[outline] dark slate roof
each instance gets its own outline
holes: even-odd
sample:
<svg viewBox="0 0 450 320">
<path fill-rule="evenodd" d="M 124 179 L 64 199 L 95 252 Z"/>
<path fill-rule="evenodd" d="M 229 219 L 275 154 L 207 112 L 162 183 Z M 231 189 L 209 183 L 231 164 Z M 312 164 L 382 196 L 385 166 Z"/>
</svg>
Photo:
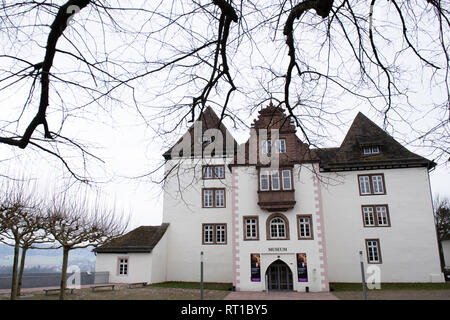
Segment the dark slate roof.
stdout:
<svg viewBox="0 0 450 320">
<path fill-rule="evenodd" d="M 197 120 L 201 122 L 202 128 L 202 134 L 209 129 L 218 129 L 222 133 L 223 141 L 223 155 L 235 155 L 237 148 L 237 143 L 234 138 L 226 127 L 214 111 L 209 105 L 200 115 Z M 172 155 L 171 156 L 172 151 L 178 144 L 182 142 L 184 137 L 188 134 L 192 135 L 191 136 L 191 155 L 195 155 L 197 156 L 200 154 L 195 154 L 194 143 L 198 143 L 194 136 L 194 123 L 188 130 L 183 137 L 178 140 L 178 142 L 163 154 L 164 158 L 167 160 L 171 159 Z M 227 144 L 226 139 L 231 139 Z M 203 149 L 200 146 L 199 150 Z"/>
<path fill-rule="evenodd" d="M 97 253 L 123 253 L 127 252 L 129 253 L 138 252 L 147 253 L 151 252 L 163 236 L 165 233 L 169 225 L 168 223 L 164 223 L 160 226 L 142 226 L 135 229 L 122 236 L 115 239 L 99 247 L 92 250 Z"/>
<path fill-rule="evenodd" d="M 321 161 L 321 169 L 327 171 L 335 171 L 357 169 L 375 169 L 385 167 L 392 168 L 401 167 L 422 166 L 430 168 L 435 167 L 435 163 L 423 157 L 411 152 L 399 143 L 391 136 L 360 112 L 359 112 L 355 118 L 342 143 L 339 148 L 328 148 L 315 150 Z M 364 155 L 362 149 L 365 146 L 379 146 L 381 153 L 374 155 Z"/>
</svg>

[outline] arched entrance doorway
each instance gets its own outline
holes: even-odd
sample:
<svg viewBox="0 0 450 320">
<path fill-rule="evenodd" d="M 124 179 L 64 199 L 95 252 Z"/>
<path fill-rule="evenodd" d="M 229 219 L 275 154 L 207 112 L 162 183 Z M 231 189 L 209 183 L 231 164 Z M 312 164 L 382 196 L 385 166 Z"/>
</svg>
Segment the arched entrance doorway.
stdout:
<svg viewBox="0 0 450 320">
<path fill-rule="evenodd" d="M 268 287 L 268 290 L 293 290 L 293 276 L 291 271 L 288 265 L 283 261 L 278 259 L 271 264 L 267 269 L 266 274 L 266 279 Z"/>
</svg>

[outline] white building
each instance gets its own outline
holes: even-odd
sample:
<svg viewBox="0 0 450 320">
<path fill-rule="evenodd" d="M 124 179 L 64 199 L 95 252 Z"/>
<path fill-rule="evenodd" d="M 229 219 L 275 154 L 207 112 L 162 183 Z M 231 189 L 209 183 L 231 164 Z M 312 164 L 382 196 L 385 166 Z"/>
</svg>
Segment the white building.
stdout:
<svg viewBox="0 0 450 320">
<path fill-rule="evenodd" d="M 450 239 L 447 239 L 442 241 L 442 248 L 444 259 L 445 268 L 450 270 Z"/>
<path fill-rule="evenodd" d="M 311 148 L 297 137 L 295 127 L 286 117 L 281 109 L 271 105 L 259 111 L 259 117 L 254 121 L 248 142 L 239 146 L 211 108 L 207 108 L 179 142 L 166 153 L 163 222 L 161 227 L 141 227 L 111 243 L 97 249 L 96 271 L 110 271 L 112 282 L 199 281 L 200 252 L 204 252 L 205 266 L 204 280 L 210 282 L 232 282 L 236 290 L 260 291 L 264 290 L 329 291 L 329 282 L 360 282 L 360 251 L 368 271 L 369 280 L 385 282 L 444 282 L 440 266 L 428 171 L 434 167 L 434 163 L 407 150 L 361 113 L 357 115 L 341 145 L 337 148 L 319 149 Z"/>
</svg>

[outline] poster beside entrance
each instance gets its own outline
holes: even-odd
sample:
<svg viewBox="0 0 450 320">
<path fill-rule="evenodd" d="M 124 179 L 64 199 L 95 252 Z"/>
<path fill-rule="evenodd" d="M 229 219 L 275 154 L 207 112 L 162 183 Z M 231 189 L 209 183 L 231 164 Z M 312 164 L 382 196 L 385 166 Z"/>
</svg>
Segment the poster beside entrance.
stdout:
<svg viewBox="0 0 450 320">
<path fill-rule="evenodd" d="M 298 282 L 308 282 L 307 266 L 307 262 L 306 253 L 297 253 L 297 266 Z"/>
<path fill-rule="evenodd" d="M 256 253 L 252 253 L 251 256 L 251 281 L 254 282 L 259 282 L 261 281 L 260 254 Z"/>
</svg>

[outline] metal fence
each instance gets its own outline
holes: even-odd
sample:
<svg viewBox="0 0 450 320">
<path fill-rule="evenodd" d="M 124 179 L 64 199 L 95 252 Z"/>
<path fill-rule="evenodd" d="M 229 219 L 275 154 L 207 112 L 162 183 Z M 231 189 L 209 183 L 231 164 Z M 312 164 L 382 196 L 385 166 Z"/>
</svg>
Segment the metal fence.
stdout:
<svg viewBox="0 0 450 320">
<path fill-rule="evenodd" d="M 60 286 L 61 277 L 61 273 L 24 273 L 22 280 L 22 288 L 50 287 L 56 286 Z M 81 285 L 100 284 L 105 283 L 109 283 L 109 272 L 80 272 L 79 275 L 72 273 L 67 273 L 67 279 L 79 279 Z M 12 274 L 0 274 L 0 289 L 11 289 Z"/>
</svg>

